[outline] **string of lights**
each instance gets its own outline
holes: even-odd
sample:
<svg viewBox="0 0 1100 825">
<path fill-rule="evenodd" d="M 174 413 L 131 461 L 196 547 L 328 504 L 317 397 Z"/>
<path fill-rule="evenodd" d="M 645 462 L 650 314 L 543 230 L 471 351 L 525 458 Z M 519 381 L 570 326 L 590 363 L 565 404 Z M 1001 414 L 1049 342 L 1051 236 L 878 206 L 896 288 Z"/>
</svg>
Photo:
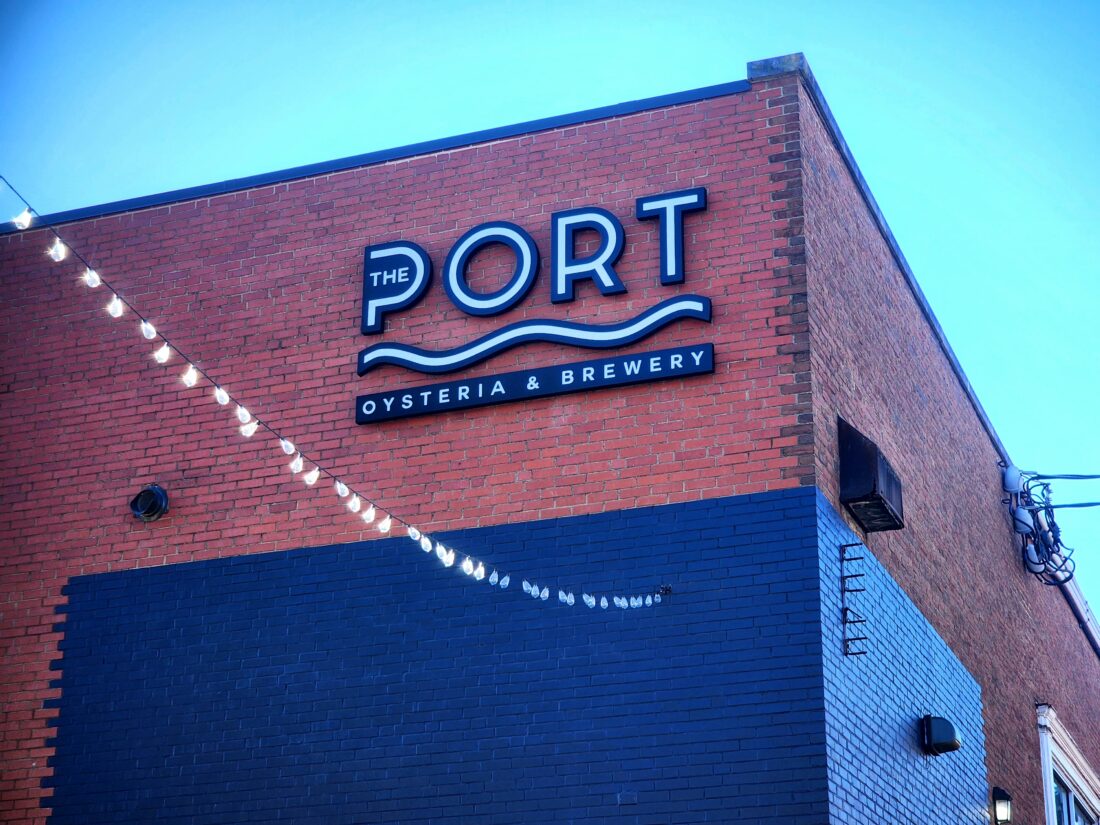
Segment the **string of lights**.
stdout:
<svg viewBox="0 0 1100 825">
<path fill-rule="evenodd" d="M 308 487 L 315 487 L 322 476 L 332 483 L 333 491 L 349 512 L 382 535 L 389 535 L 396 529 L 403 529 L 407 536 L 423 553 L 433 555 L 444 569 L 453 568 L 477 582 L 485 581 L 495 589 L 507 590 L 512 580 L 509 574 L 496 569 L 489 569 L 482 560 L 447 546 L 352 487 L 310 456 L 271 424 L 247 409 L 216 379 L 189 357 L 98 272 L 84 255 L 67 243 L 55 226 L 45 220 L 4 176 L 0 179 L 24 206 L 24 210 L 11 221 L 20 232 L 32 227 L 48 229 L 53 240 L 46 253 L 52 261 L 60 264 L 73 257 L 85 267 L 79 279 L 88 289 L 104 288 L 111 296 L 104 309 L 112 319 L 120 319 L 128 313 L 137 319 L 140 336 L 154 344 L 153 359 L 166 367 L 171 361 L 184 366 L 179 378 L 187 390 L 197 389 L 203 381 L 210 386 L 210 396 L 218 406 L 235 406 L 233 421 L 242 437 L 251 439 L 260 431 L 276 440 L 280 451 L 290 459 L 288 469 Z M 606 610 L 612 605 L 621 609 L 649 607 L 662 603 L 663 588 L 655 592 L 630 595 L 581 592 L 579 601 L 572 590 L 557 589 L 557 603 L 571 607 L 579 603 L 589 608 Z M 524 579 L 521 587 L 525 594 L 542 603 L 550 602 L 551 586 Z"/>
</svg>

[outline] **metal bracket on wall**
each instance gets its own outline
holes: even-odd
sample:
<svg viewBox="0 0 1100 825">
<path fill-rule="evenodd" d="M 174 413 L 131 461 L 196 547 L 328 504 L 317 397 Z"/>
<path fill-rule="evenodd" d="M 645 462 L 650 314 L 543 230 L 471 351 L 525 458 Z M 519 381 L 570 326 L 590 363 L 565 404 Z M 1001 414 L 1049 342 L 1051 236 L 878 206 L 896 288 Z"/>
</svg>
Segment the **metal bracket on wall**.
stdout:
<svg viewBox="0 0 1100 825">
<path fill-rule="evenodd" d="M 866 558 L 862 555 L 855 555 L 850 552 L 855 548 L 863 548 L 860 543 L 840 545 L 840 585 L 843 652 L 844 656 L 855 656 L 868 655 L 864 645 L 869 641 L 867 635 L 858 635 L 858 626 L 866 623 L 867 619 L 849 605 L 849 595 L 866 592 L 866 588 L 859 586 L 866 574 L 862 572 L 849 572 L 861 570 L 858 565 Z"/>
</svg>

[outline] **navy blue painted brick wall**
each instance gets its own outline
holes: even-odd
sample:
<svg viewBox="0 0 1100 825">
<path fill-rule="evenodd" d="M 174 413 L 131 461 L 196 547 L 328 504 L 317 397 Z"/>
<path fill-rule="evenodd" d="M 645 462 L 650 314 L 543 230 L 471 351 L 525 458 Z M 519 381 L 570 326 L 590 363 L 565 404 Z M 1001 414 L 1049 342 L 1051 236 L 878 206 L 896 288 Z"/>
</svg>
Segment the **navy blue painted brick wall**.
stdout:
<svg viewBox="0 0 1100 825">
<path fill-rule="evenodd" d="M 821 543 L 823 664 L 824 668 L 831 821 L 837 825 L 948 825 L 982 825 L 988 822 L 988 794 L 980 686 L 893 579 L 865 546 L 849 551 L 864 560 L 843 564 L 845 574 L 862 573 L 865 577 L 851 582 L 865 592 L 849 594 L 847 602 L 867 623 L 851 627 L 852 633 L 870 638 L 851 647 L 868 653 L 864 656 L 844 656 L 841 618 L 840 545 L 860 541 L 824 497 L 819 495 L 819 531 Z M 931 758 L 919 750 L 916 721 L 926 714 L 946 717 L 955 724 L 963 744 L 961 750 Z"/>
<path fill-rule="evenodd" d="M 467 531 L 442 538 L 513 573 L 513 588 L 503 593 L 443 568 L 404 539 L 250 556 L 73 579 L 67 589 L 53 798 L 53 823 L 122 822 L 623 822 L 826 823 L 827 799 L 820 577 L 814 489 L 798 490 Z M 519 589 L 519 573 L 552 586 L 649 593 L 667 582 L 674 596 L 655 609 L 593 611 L 534 602 Z"/>
</svg>

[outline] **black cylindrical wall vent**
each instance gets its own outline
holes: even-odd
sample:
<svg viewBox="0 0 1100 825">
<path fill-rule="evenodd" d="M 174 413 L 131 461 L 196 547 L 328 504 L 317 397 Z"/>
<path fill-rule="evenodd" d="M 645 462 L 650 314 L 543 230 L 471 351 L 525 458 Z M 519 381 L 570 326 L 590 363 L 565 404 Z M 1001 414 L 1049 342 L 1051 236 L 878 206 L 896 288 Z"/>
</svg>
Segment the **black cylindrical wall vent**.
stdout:
<svg viewBox="0 0 1100 825">
<path fill-rule="evenodd" d="M 154 522 L 169 511 L 169 500 L 166 491 L 157 484 L 149 484 L 130 502 L 130 508 L 135 518 L 145 522 Z"/>
</svg>

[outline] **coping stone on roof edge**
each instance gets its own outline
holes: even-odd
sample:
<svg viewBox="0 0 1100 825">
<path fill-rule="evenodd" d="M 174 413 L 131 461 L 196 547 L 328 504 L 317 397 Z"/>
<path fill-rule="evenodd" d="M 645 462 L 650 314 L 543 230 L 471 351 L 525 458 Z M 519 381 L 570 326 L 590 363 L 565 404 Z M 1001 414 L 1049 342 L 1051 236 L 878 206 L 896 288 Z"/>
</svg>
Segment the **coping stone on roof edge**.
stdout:
<svg viewBox="0 0 1100 825">
<path fill-rule="evenodd" d="M 855 181 L 865 202 L 878 226 L 919 305 L 921 310 L 934 332 L 955 373 L 999 455 L 1007 463 L 1011 463 L 1010 457 L 978 399 L 913 273 L 854 158 L 803 54 L 796 53 L 788 55 L 747 63 L 748 80 L 757 80 L 779 75 L 795 73 L 800 75 L 804 84 L 829 131 L 830 135 Z"/>
<path fill-rule="evenodd" d="M 750 81 L 794 73 L 799 75 L 832 138 L 904 277 L 960 384 L 999 456 L 1007 465 L 1012 463 L 1007 450 L 1000 439 L 958 360 L 869 188 L 837 124 L 803 53 L 793 54 L 749 62 L 747 66 L 747 76 Z M 1059 588 L 1096 654 L 1100 657 L 1100 626 L 1077 582 L 1073 579 Z"/>
</svg>

